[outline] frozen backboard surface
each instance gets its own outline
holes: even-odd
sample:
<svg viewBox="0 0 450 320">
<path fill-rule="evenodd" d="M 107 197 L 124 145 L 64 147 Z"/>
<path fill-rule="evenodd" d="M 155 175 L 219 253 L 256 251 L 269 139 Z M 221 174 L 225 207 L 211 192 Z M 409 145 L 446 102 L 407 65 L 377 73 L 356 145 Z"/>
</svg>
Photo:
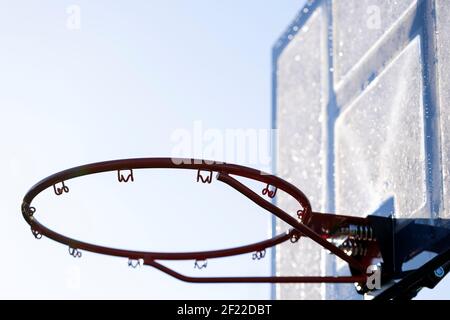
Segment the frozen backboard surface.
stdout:
<svg viewBox="0 0 450 320">
<path fill-rule="evenodd" d="M 308 2 L 275 45 L 273 57 L 273 125 L 277 130 L 276 173 L 299 187 L 308 196 L 315 211 L 332 212 L 361 216 L 372 214 L 388 215 L 392 213 L 397 217 L 449 218 L 450 182 L 449 172 L 450 158 L 450 81 L 448 77 L 450 52 L 450 2 L 443 0 L 403 1 L 369 0 L 317 0 Z M 282 245 L 274 257 L 275 272 L 280 275 L 346 274 L 346 266 L 310 241 L 303 239 L 299 243 Z M 277 299 L 293 299 L 358 298 L 352 285 L 296 284 L 282 284 L 275 287 L 274 294 Z M 281 194 L 277 199 L 277 205 L 294 214 L 298 209 L 290 198 Z M 283 222 L 274 221 L 274 228 L 279 232 L 288 228 Z"/>
</svg>

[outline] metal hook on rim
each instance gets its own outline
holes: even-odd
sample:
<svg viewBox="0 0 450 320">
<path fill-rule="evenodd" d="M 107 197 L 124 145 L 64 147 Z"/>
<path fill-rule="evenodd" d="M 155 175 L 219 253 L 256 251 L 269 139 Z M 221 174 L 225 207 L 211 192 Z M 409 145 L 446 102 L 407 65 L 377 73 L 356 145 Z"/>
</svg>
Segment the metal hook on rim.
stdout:
<svg viewBox="0 0 450 320">
<path fill-rule="evenodd" d="M 263 250 L 257 251 L 252 254 L 252 259 L 255 260 L 260 260 L 264 258 L 266 254 L 266 250 L 264 248 Z"/>
<path fill-rule="evenodd" d="M 207 267 L 207 260 L 195 260 L 194 267 L 195 268 L 199 269 L 199 270 L 203 269 Z M 201 264 L 199 263 L 202 262 Z"/>
<path fill-rule="evenodd" d="M 268 185 L 263 189 L 262 190 L 262 194 L 265 195 L 267 194 L 269 198 L 274 198 L 276 194 L 277 190 L 277 189 L 275 186 L 273 190 L 270 190 L 270 184 L 266 184 Z"/>
<path fill-rule="evenodd" d="M 297 216 L 301 223 L 302 222 L 303 222 L 305 211 L 304 213 L 304 209 L 299 209 L 301 210 L 297 210 Z"/>
<path fill-rule="evenodd" d="M 290 242 L 293 243 L 294 243 L 298 242 L 299 238 L 300 238 L 298 234 L 293 234 L 290 238 Z"/>
<path fill-rule="evenodd" d="M 128 266 L 134 268 L 134 269 L 141 266 L 141 259 L 133 259 L 129 258 L 128 261 Z"/>
<path fill-rule="evenodd" d="M 57 187 L 55 183 L 53 186 L 54 192 L 56 195 L 62 195 L 63 193 L 67 193 L 69 192 L 69 188 L 65 185 L 64 181 L 61 181 L 61 187 Z"/>
<path fill-rule="evenodd" d="M 69 254 L 75 258 L 81 258 L 82 254 L 77 248 L 75 248 L 69 247 Z"/>
<path fill-rule="evenodd" d="M 121 182 L 125 182 L 125 183 L 129 181 L 134 182 L 133 170 L 132 169 L 128 169 L 129 171 L 129 175 L 128 173 L 127 177 L 124 176 L 121 171 L 123 170 L 118 170 L 117 173 L 118 181 Z"/>
<path fill-rule="evenodd" d="M 212 181 L 212 175 L 213 171 L 209 171 L 209 176 L 203 177 L 201 173 L 201 172 L 200 168 L 197 173 L 197 182 L 201 181 L 202 183 L 206 183 L 210 184 Z"/>
<path fill-rule="evenodd" d="M 40 239 L 42 238 L 42 234 L 38 231 L 32 228 L 31 231 L 34 237 L 39 240 Z"/>
<path fill-rule="evenodd" d="M 29 204 L 24 202 L 22 205 L 22 211 L 26 213 L 29 217 L 32 217 L 36 211 L 35 207 L 30 207 Z"/>
</svg>

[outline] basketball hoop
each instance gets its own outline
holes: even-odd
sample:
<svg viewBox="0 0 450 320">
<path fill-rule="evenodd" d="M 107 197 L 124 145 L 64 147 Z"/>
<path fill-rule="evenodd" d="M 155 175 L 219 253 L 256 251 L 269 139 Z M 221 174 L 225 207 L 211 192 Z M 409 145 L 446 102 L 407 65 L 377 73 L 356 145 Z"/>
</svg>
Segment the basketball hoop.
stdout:
<svg viewBox="0 0 450 320">
<path fill-rule="evenodd" d="M 68 246 L 70 254 L 75 257 L 80 257 L 82 250 L 103 254 L 127 258 L 132 266 L 136 266 L 138 261 L 142 261 L 144 265 L 149 265 L 181 280 L 192 282 L 256 282 L 275 283 L 298 282 L 365 282 L 364 266 L 358 261 L 328 241 L 320 234 L 308 226 L 314 214 L 307 198 L 300 190 L 291 184 L 273 175 L 267 174 L 258 170 L 242 166 L 195 159 L 151 158 L 134 159 L 116 160 L 89 164 L 69 169 L 52 175 L 42 180 L 32 187 L 24 197 L 22 207 L 22 213 L 36 238 L 47 237 Z M 68 237 L 48 228 L 39 222 L 36 216 L 38 212 L 32 205 L 33 199 L 40 193 L 48 188 L 52 188 L 57 196 L 69 192 L 68 181 L 78 177 L 105 172 L 117 172 L 117 180 L 124 183 L 134 181 L 135 169 L 157 169 L 188 169 L 197 171 L 196 180 L 202 183 L 212 183 L 213 173 L 217 173 L 216 178 L 238 191 L 263 208 L 289 224 L 292 228 L 283 233 L 266 240 L 237 247 L 219 250 L 192 252 L 157 252 L 126 250 L 97 245 Z M 194 260 L 197 267 L 200 262 L 210 259 L 226 257 L 249 253 L 253 253 L 253 259 L 260 259 L 264 257 L 266 250 L 285 242 L 296 242 L 302 235 L 307 236 L 346 261 L 355 269 L 360 271 L 359 275 L 346 277 L 324 276 L 280 276 L 258 277 L 189 277 L 181 274 L 161 264 L 159 260 Z M 270 199 L 274 197 L 278 189 L 287 193 L 298 202 L 300 215 L 296 219 L 261 196 L 265 196 Z M 247 178 L 266 184 L 260 196 L 232 176 Z M 201 268 L 207 267 L 204 263 Z"/>
</svg>

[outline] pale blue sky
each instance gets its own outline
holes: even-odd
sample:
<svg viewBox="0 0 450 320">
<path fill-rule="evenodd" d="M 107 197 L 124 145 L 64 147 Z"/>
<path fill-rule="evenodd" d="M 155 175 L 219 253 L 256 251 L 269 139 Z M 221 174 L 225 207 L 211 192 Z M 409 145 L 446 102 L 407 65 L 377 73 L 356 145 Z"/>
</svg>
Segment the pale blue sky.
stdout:
<svg viewBox="0 0 450 320">
<path fill-rule="evenodd" d="M 201 285 L 180 282 L 150 268 L 128 269 L 126 260 L 86 253 L 78 261 L 72 258 L 65 247 L 46 239 L 35 241 L 19 212 L 21 199 L 31 185 L 50 174 L 80 164 L 118 158 L 171 155 L 171 133 L 179 128 L 191 130 L 195 120 L 201 120 L 204 128 L 271 128 L 271 46 L 301 7 L 303 0 L 264 1 L 173 1 L 103 1 L 1 1 L 0 6 L 0 105 L 2 109 L 0 132 L 3 153 L 0 162 L 3 172 L 0 208 L 4 227 L 0 237 L 4 262 L 0 264 L 0 298 L 270 298 L 270 285 Z M 235 245 L 267 238 L 270 230 L 270 216 L 246 200 L 220 185 L 208 186 L 195 184 L 195 173 L 159 172 L 138 172 L 135 184 L 125 187 L 115 182 L 114 173 L 68 182 L 72 191 L 63 199 L 46 192 L 36 202 L 39 218 L 60 230 L 83 239 L 126 247 L 167 250 L 220 248 L 220 244 Z M 235 259 L 210 261 L 207 272 L 194 271 L 191 262 L 181 265 L 179 270 L 195 275 L 269 275 L 270 258 L 254 263 L 249 254 Z M 67 8 L 71 3 L 81 7 L 81 30 L 66 29 Z M 176 200 L 166 197 L 171 187 L 181 194 Z"/>
</svg>

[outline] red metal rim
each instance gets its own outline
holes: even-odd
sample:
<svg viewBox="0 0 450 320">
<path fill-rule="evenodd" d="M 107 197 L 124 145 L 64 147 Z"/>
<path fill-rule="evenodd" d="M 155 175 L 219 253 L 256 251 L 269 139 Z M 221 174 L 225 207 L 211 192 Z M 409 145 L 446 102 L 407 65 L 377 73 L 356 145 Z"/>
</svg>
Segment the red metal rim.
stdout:
<svg viewBox="0 0 450 320">
<path fill-rule="evenodd" d="M 134 260 L 142 260 L 144 264 L 155 268 L 183 281 L 204 283 L 221 282 L 295 283 L 328 282 L 332 283 L 355 282 L 359 283 L 365 281 L 364 269 L 361 263 L 316 233 L 308 224 L 317 213 L 313 213 L 308 199 L 299 189 L 282 179 L 255 169 L 237 165 L 197 159 L 157 158 L 137 158 L 93 163 L 68 169 L 52 175 L 42 180 L 33 186 L 24 197 L 21 209 L 24 218 L 30 226 L 34 236 L 38 238 L 45 236 L 63 244 L 68 245 L 70 254 L 76 257 L 82 256 L 78 249 L 101 254 L 123 257 Z M 58 233 L 48 228 L 39 222 L 34 215 L 36 210 L 31 205 L 34 198 L 41 192 L 49 187 L 53 187 L 55 193 L 59 195 L 70 190 L 63 182 L 77 177 L 109 171 L 117 171 L 118 180 L 122 182 L 133 181 L 133 169 L 155 169 L 184 169 L 197 170 L 197 182 L 211 183 L 212 173 L 217 171 L 217 179 L 233 188 L 261 207 L 285 222 L 293 228 L 286 232 L 256 243 L 227 249 L 207 251 L 189 252 L 158 252 L 126 250 L 102 246 L 77 240 Z M 288 240 L 296 242 L 300 236 L 306 236 L 345 261 L 361 274 L 346 277 L 324 276 L 280 276 L 258 277 L 191 277 L 182 275 L 156 261 L 161 260 L 188 260 L 195 259 L 197 265 L 197 261 L 213 258 L 225 257 L 254 252 L 255 258 L 259 259 L 265 250 Z M 237 180 L 232 176 L 237 176 L 251 179 L 262 182 L 268 185 L 262 190 L 262 196 L 274 197 L 278 189 L 282 190 L 298 201 L 300 209 L 296 212 L 298 219 L 293 217 Z M 125 178 L 120 172 L 129 169 L 131 173 Z M 201 176 L 202 171 L 210 172 L 208 177 Z M 130 266 L 136 265 L 129 261 Z M 201 270 L 205 266 L 198 266 Z"/>
<path fill-rule="evenodd" d="M 270 187 L 283 190 L 297 200 L 304 213 L 304 218 L 311 215 L 311 206 L 305 195 L 297 188 L 291 184 L 273 175 L 267 174 L 258 170 L 244 166 L 197 159 L 159 158 L 138 158 L 132 159 L 115 160 L 95 163 L 80 166 L 65 170 L 47 177 L 36 184 L 28 191 L 23 200 L 22 209 L 22 215 L 30 226 L 34 235 L 44 236 L 66 245 L 73 249 L 77 249 L 114 256 L 126 257 L 130 259 L 141 259 L 145 261 L 164 260 L 188 260 L 192 259 L 201 260 L 230 256 L 264 250 L 291 239 L 298 232 L 291 230 L 266 240 L 238 247 L 219 250 L 191 252 L 157 252 L 128 250 L 108 247 L 85 242 L 65 236 L 50 229 L 40 223 L 34 214 L 35 210 L 32 206 L 33 199 L 40 193 L 48 188 L 53 187 L 56 192 L 64 192 L 65 188 L 64 182 L 74 178 L 103 172 L 114 171 L 118 172 L 119 181 L 121 181 L 120 171 L 139 169 L 182 169 L 199 170 L 198 176 L 201 171 L 212 173 L 217 171 L 218 177 L 232 175 L 256 180 L 267 184 L 267 189 L 263 190 L 263 195 L 274 191 L 268 189 Z M 130 177 L 122 177 L 122 181 L 127 181 Z M 62 188 L 56 188 L 56 184 L 62 184 Z"/>
</svg>

